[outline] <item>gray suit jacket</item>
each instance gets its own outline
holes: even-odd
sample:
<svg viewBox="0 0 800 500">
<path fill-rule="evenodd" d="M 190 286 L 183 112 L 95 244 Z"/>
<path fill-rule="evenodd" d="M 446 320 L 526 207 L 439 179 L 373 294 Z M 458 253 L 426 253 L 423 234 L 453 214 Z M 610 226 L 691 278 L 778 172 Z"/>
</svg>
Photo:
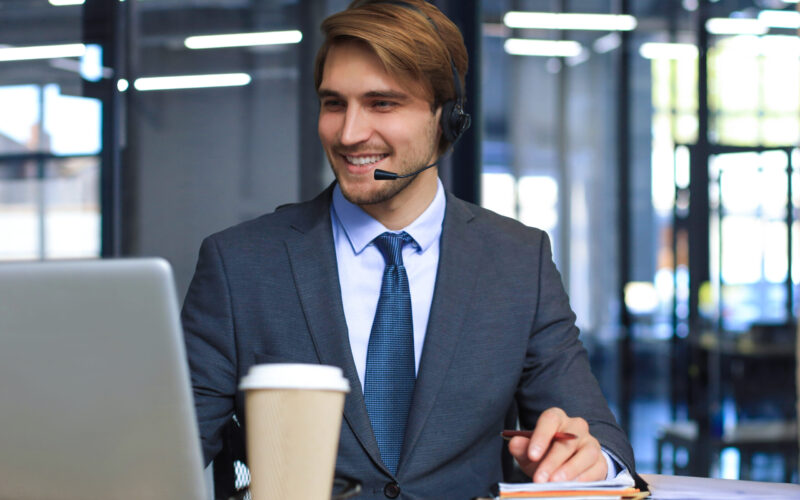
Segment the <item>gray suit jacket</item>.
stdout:
<svg viewBox="0 0 800 500">
<path fill-rule="evenodd" d="M 359 479 L 365 488 L 361 498 L 384 498 L 384 486 L 396 481 L 402 499 L 467 499 L 488 493 L 492 485 L 502 479 L 501 451 L 505 445 L 499 434 L 509 407 L 517 401 L 522 428 L 533 428 L 540 412 L 555 405 L 588 421 L 593 435 L 630 470 L 634 471 L 633 452 L 611 413 L 590 368 L 560 277 L 553 263 L 547 234 L 448 195 L 437 281 L 402 454 L 395 477 L 382 464 L 351 353 L 341 298 L 329 211 L 331 192 L 330 188 L 310 202 L 293 205 L 210 236 L 202 244 L 197 268 L 184 304 L 183 320 L 205 460 L 210 461 L 221 449 L 221 432 L 234 413 L 243 420 L 243 396 L 236 384 L 254 363 L 275 362 L 321 363 L 341 367 L 350 382 L 351 392 L 346 398 L 336 470 L 337 474 Z"/>
</svg>

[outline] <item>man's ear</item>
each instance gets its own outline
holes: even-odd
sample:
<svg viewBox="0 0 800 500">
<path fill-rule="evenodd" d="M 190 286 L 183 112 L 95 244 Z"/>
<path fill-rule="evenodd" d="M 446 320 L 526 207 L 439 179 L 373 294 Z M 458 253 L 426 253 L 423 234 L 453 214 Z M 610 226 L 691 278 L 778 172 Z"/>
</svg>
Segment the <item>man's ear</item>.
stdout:
<svg viewBox="0 0 800 500">
<path fill-rule="evenodd" d="M 443 134 L 441 117 L 442 115 L 443 110 L 443 106 L 442 105 L 438 105 L 433 111 L 435 121 L 437 125 L 437 129 L 440 135 Z"/>
</svg>

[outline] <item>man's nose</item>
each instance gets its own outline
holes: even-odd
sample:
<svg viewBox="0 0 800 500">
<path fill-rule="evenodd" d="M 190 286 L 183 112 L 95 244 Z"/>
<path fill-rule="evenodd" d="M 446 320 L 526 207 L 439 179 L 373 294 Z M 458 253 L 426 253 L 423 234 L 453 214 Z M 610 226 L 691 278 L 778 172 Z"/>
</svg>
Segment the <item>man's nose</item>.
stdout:
<svg viewBox="0 0 800 500">
<path fill-rule="evenodd" d="M 367 115 L 360 106 L 349 106 L 346 111 L 341 132 L 340 142 L 344 145 L 352 145 L 364 142 L 370 137 L 371 131 L 371 126 Z"/>
</svg>

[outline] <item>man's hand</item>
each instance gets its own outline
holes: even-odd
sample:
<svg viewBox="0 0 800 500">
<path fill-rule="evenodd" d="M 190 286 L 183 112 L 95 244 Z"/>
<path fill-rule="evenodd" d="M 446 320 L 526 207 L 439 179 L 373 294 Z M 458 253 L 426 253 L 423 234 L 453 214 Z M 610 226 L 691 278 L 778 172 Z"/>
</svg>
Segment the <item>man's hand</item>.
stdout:
<svg viewBox="0 0 800 500">
<path fill-rule="evenodd" d="M 518 437 L 512 438 L 507 447 L 525 473 L 531 477 L 534 482 L 589 481 L 606 479 L 608 466 L 598 441 L 590 434 L 587 422 L 581 418 L 570 418 L 561 408 L 550 408 L 542 413 L 530 438 Z M 557 431 L 574 434 L 578 438 L 561 440 L 552 439 Z"/>
</svg>

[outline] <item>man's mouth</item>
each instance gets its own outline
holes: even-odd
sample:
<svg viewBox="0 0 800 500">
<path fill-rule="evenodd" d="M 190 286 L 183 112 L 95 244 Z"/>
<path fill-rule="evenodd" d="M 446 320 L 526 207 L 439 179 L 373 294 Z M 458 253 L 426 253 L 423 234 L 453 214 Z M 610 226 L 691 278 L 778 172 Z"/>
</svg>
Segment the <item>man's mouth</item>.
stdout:
<svg viewBox="0 0 800 500">
<path fill-rule="evenodd" d="M 360 155 L 356 156 L 348 155 L 343 155 L 346 161 L 350 164 L 358 166 L 368 166 L 379 162 L 388 156 L 388 154 L 377 154 L 373 155 Z"/>
</svg>

